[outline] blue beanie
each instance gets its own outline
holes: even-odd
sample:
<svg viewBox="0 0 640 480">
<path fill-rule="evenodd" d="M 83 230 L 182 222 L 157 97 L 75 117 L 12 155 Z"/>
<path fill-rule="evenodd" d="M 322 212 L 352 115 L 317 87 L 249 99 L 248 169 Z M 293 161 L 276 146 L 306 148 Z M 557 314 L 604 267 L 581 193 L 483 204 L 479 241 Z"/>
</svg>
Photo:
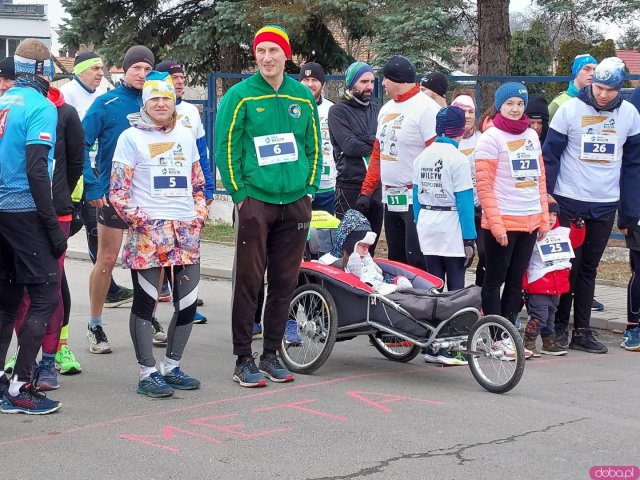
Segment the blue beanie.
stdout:
<svg viewBox="0 0 640 480">
<path fill-rule="evenodd" d="M 351 90 L 360 77 L 364 74 L 368 72 L 373 73 L 373 69 L 369 65 L 365 63 L 360 61 L 356 61 L 349 66 L 345 72 L 345 85 L 347 90 Z"/>
<path fill-rule="evenodd" d="M 580 55 L 577 55 L 574 60 L 571 69 L 573 79 L 575 79 L 578 74 L 583 67 L 587 65 L 592 64 L 597 65 L 598 63 L 594 57 L 589 54 L 584 54 Z"/>
<path fill-rule="evenodd" d="M 451 106 L 440 109 L 436 117 L 436 134 L 439 136 L 445 136 L 450 138 L 454 138 L 464 134 L 465 126 L 465 112 L 462 108 L 455 106 Z"/>
<path fill-rule="evenodd" d="M 616 57 L 610 57 L 603 60 L 595 69 L 594 74 L 592 79 L 592 83 L 601 84 L 616 90 L 620 90 L 624 81 L 625 73 L 625 65 L 623 61 Z"/>
<path fill-rule="evenodd" d="M 525 109 L 527 107 L 528 101 L 528 92 L 526 87 L 524 84 L 516 82 L 510 82 L 502 85 L 496 90 L 494 104 L 496 111 L 500 111 L 501 106 L 510 98 L 513 97 L 521 98 L 524 102 Z"/>
</svg>

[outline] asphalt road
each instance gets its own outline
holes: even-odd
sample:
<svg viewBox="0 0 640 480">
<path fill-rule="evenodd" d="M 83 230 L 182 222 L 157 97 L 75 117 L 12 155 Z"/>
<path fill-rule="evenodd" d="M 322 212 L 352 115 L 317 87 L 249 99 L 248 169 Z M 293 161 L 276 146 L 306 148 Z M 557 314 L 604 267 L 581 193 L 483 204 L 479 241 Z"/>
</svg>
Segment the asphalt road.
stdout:
<svg viewBox="0 0 640 480">
<path fill-rule="evenodd" d="M 0 415 L 1 478 L 12 479 L 190 479 L 194 478 L 249 479 L 502 479 L 588 479 L 593 465 L 640 465 L 640 381 L 640 355 L 620 350 L 618 337 L 602 335 L 611 349 L 608 355 L 592 355 L 571 351 L 567 357 L 528 360 L 521 384 L 504 396 L 488 393 L 477 384 L 467 367 L 441 367 L 424 364 L 420 356 L 407 365 L 385 360 L 364 338 L 338 343 L 326 364 L 313 375 L 298 375 L 294 383 L 255 390 L 241 388 L 231 380 L 233 365 L 230 334 L 230 283 L 219 281 L 202 281 L 200 289 L 209 323 L 195 326 L 181 367 L 201 380 L 204 387 L 194 392 L 177 392 L 171 399 L 153 400 L 135 393 L 138 371 L 128 331 L 129 306 L 105 310 L 104 324 L 114 351 L 108 355 L 90 355 L 84 335 L 88 309 L 87 281 L 90 263 L 70 260 L 67 265 L 73 299 L 70 343 L 83 367 L 81 375 L 61 377 L 61 388 L 50 396 L 63 402 L 62 410 L 50 416 Z M 159 318 L 166 327 L 170 314 L 170 305 L 162 304 Z M 130 285 L 128 271 L 118 270 L 115 277 Z M 162 358 L 163 349 L 156 349 L 156 359 Z"/>
</svg>

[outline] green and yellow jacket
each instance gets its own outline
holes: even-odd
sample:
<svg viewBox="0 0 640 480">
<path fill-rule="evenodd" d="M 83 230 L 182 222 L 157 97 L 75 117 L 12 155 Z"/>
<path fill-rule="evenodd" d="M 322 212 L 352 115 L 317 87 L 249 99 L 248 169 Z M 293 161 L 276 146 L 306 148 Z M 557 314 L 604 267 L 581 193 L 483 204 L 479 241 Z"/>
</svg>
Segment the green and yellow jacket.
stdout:
<svg viewBox="0 0 640 480">
<path fill-rule="evenodd" d="M 258 72 L 228 90 L 222 99 L 217 113 L 215 127 L 215 159 L 223 184 L 235 203 L 241 202 L 248 196 L 269 203 L 281 204 L 292 203 L 307 194 L 314 195 L 319 185 L 322 166 L 321 137 L 319 119 L 315 100 L 310 90 L 305 86 L 287 76 L 277 92 Z M 254 138 L 281 133 L 294 133 L 298 154 L 296 161 L 259 166 Z"/>
</svg>

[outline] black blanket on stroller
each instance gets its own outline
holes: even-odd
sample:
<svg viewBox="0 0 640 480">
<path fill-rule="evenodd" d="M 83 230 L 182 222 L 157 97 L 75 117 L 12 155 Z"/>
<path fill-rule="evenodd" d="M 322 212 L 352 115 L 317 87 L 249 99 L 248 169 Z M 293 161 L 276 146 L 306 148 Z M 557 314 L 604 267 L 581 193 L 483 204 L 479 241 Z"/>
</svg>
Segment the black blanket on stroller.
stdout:
<svg viewBox="0 0 640 480">
<path fill-rule="evenodd" d="M 416 320 L 431 321 L 441 321 L 446 320 L 464 308 L 472 307 L 481 310 L 481 288 L 477 286 L 473 285 L 457 291 L 442 293 L 432 293 L 428 290 L 416 289 L 405 289 L 384 296 L 398 304 L 413 316 Z"/>
</svg>

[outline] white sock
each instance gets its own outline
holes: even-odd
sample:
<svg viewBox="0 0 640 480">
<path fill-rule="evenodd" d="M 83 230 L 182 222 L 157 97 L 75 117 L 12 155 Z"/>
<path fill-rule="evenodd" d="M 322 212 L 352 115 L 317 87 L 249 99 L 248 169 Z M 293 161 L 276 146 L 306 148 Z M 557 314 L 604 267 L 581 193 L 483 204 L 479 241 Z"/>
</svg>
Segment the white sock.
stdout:
<svg viewBox="0 0 640 480">
<path fill-rule="evenodd" d="M 20 388 L 28 382 L 24 382 L 18 381 L 17 376 L 14 376 L 10 381 L 9 390 L 8 388 L 9 395 L 13 396 L 14 397 L 20 394 Z"/>
<path fill-rule="evenodd" d="M 148 367 L 140 365 L 140 380 L 142 380 L 146 378 L 152 374 L 152 373 L 157 372 L 156 366 L 152 367 Z"/>
<path fill-rule="evenodd" d="M 160 363 L 160 372 L 163 376 L 166 375 L 173 370 L 179 366 L 179 361 L 174 360 L 169 358 L 165 356 L 165 360 Z"/>
</svg>

